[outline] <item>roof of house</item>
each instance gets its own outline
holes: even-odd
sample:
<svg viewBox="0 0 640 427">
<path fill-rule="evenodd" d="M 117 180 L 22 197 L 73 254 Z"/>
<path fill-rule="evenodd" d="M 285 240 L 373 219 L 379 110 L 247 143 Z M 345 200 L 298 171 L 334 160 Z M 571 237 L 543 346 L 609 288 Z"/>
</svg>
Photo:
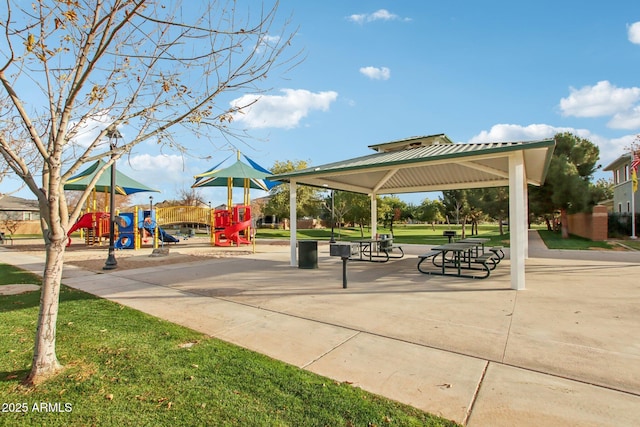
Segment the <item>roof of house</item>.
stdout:
<svg viewBox="0 0 640 427">
<path fill-rule="evenodd" d="M 33 200 L 25 199 L 8 195 L 4 195 L 0 194 L 0 211 L 30 211 L 35 212 L 39 211 L 39 205 L 37 200 Z"/>
<path fill-rule="evenodd" d="M 625 164 L 626 163 L 631 163 L 631 153 L 627 153 L 620 156 L 615 160 L 605 167 L 604 166 L 603 171 L 612 171 Z"/>
</svg>

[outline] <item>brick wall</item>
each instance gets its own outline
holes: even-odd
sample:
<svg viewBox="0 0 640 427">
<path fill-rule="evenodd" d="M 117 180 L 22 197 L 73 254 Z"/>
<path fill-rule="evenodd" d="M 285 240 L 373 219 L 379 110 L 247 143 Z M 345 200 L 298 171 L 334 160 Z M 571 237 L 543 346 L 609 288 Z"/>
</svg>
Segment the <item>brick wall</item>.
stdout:
<svg viewBox="0 0 640 427">
<path fill-rule="evenodd" d="M 590 239 L 594 241 L 602 241 L 607 240 L 608 234 L 608 215 L 606 206 L 600 205 L 596 205 L 593 209 L 592 213 L 583 213 L 573 214 L 568 216 L 568 225 L 569 233 Z"/>
</svg>

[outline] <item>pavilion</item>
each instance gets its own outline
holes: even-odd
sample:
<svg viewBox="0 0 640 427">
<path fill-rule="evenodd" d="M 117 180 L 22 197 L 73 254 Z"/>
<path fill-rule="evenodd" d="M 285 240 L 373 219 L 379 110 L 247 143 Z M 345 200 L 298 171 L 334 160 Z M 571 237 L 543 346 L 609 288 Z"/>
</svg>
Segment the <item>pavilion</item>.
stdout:
<svg viewBox="0 0 640 427">
<path fill-rule="evenodd" d="M 297 266 L 296 245 L 296 185 L 302 185 L 367 194 L 371 200 L 371 236 L 377 233 L 376 195 L 509 186 L 511 289 L 520 290 L 525 289 L 525 261 L 528 257 L 528 206 L 527 185 L 543 185 L 555 145 L 554 139 L 518 142 L 474 143 L 454 143 L 444 134 L 411 138 L 370 146 L 376 153 L 365 156 L 271 176 L 269 179 L 290 183 L 290 222 L 291 266 Z"/>
</svg>

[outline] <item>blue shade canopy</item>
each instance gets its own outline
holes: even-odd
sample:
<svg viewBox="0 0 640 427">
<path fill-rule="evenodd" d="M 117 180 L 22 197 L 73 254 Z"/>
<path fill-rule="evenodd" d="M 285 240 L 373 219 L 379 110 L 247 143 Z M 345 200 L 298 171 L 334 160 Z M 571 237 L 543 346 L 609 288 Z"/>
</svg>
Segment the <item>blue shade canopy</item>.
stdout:
<svg viewBox="0 0 640 427">
<path fill-rule="evenodd" d="M 243 154 L 243 156 L 252 167 L 257 170 L 265 173 L 268 175 L 273 175 L 272 172 L 258 164 L 251 159 L 247 156 Z M 264 182 L 266 186 L 269 190 L 276 186 L 280 184 L 280 182 L 266 179 L 264 179 Z"/>
<path fill-rule="evenodd" d="M 249 188 L 258 189 L 267 191 L 273 186 L 271 182 L 267 183 L 265 177 L 272 174 L 265 169 L 259 170 L 239 160 L 230 166 L 223 168 L 220 167 L 224 161 L 215 166 L 215 167 L 195 176 L 196 180 L 191 188 L 204 187 L 228 186 L 231 178 L 233 187 L 245 187 L 245 180 L 249 180 Z"/>
<path fill-rule="evenodd" d="M 64 190 L 83 191 L 88 188 L 96 174 L 105 164 L 102 160 L 98 160 L 88 168 L 76 175 L 70 178 L 64 186 Z M 114 193 L 122 195 L 128 195 L 140 192 L 160 192 L 159 190 L 153 189 L 127 176 L 116 169 L 116 183 Z M 110 173 L 103 173 L 94 186 L 97 192 L 110 192 L 111 188 L 111 177 Z"/>
</svg>

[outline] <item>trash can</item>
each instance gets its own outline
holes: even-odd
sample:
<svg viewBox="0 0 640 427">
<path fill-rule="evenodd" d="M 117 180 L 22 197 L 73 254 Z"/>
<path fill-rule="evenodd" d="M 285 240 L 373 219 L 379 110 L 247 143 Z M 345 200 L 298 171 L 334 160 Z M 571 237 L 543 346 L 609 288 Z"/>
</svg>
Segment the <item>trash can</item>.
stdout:
<svg viewBox="0 0 640 427">
<path fill-rule="evenodd" d="M 298 241 L 298 267 L 306 269 L 318 269 L 318 264 L 317 241 L 313 240 L 306 240 L 304 241 Z"/>
</svg>

